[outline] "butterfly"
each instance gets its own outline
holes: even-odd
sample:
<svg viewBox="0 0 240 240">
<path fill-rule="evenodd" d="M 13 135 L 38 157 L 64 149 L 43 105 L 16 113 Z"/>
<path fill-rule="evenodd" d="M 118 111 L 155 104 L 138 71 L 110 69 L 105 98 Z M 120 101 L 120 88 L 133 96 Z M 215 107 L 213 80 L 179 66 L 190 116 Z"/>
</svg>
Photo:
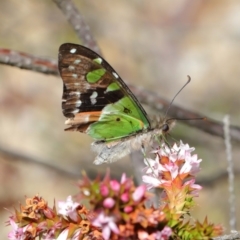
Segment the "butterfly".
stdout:
<svg viewBox="0 0 240 240">
<path fill-rule="evenodd" d="M 64 115 L 67 119 L 65 123 L 70 126 L 65 131 L 77 131 L 88 134 L 95 140 L 92 144 L 92 148 L 98 155 L 93 163 L 98 164 L 115 161 L 127 155 L 132 151 L 140 149 L 147 143 L 153 141 L 154 136 L 159 136 L 168 132 L 173 127 L 173 122 L 165 119 L 157 118 L 151 119 L 137 99 L 117 73 L 103 58 L 93 51 L 83 46 L 66 42 L 59 47 L 59 70 L 63 83 L 62 110 Z"/>
</svg>

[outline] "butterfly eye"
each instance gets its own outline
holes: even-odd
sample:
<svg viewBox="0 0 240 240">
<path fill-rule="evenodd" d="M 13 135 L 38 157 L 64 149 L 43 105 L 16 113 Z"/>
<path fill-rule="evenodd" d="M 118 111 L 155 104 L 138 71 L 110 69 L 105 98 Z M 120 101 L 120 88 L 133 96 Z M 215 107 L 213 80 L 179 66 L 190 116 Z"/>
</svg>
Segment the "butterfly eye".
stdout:
<svg viewBox="0 0 240 240">
<path fill-rule="evenodd" d="M 166 122 L 162 127 L 162 131 L 164 132 L 168 132 L 169 130 L 169 126 Z"/>
</svg>

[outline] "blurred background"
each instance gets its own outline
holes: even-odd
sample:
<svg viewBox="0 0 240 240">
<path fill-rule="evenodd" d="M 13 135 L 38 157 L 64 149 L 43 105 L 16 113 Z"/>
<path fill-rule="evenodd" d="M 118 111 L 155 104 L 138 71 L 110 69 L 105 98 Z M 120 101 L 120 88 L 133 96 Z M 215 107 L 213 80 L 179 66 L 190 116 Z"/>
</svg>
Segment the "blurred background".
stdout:
<svg viewBox="0 0 240 240">
<path fill-rule="evenodd" d="M 224 114 L 229 114 L 233 125 L 239 125 L 240 83 L 240 1 L 236 0 L 229 1 L 219 0 L 204 1 L 198 0 L 161 1 L 125 0 L 118 1 L 104 0 L 100 1 L 88 0 L 76 0 L 76 4 L 89 26 L 102 51 L 104 57 L 126 82 L 152 90 L 170 101 L 187 80 L 187 75 L 192 76 L 192 81 L 176 99 L 175 104 L 222 122 Z M 94 153 L 90 150 L 91 137 L 80 133 L 63 131 L 65 119 L 61 111 L 62 82 L 60 78 L 0 64 L 0 222 L 1 236 L 4 240 L 11 228 L 4 227 L 10 213 L 3 208 L 12 209 L 25 201 L 25 196 L 31 197 L 38 193 L 52 205 L 54 200 L 65 200 L 68 195 L 73 195 L 78 191 L 74 184 L 81 176 L 83 169 L 93 177 L 100 173 L 104 173 L 107 167 L 111 169 L 111 175 L 117 178 L 124 172 L 131 176 L 134 168 L 129 157 L 109 165 L 93 166 Z M 52 1 L 25 0 L 21 1 L 0 1 L 0 47 L 16 50 L 43 57 L 57 59 L 59 45 L 65 42 L 81 43 L 63 14 Z M 196 148 L 195 152 L 203 160 L 199 179 L 208 179 L 227 170 L 224 140 L 179 123 L 173 131 L 172 136 Z M 225 178 L 205 185 L 197 200 L 198 204 L 193 215 L 202 222 L 206 214 L 211 222 L 224 224 L 227 233 L 229 228 L 228 182 Z M 236 175 L 236 213 L 238 220 L 237 228 L 240 229 L 240 198 L 239 175 Z M 233 143 L 234 168 L 239 171 L 239 143 Z"/>
</svg>

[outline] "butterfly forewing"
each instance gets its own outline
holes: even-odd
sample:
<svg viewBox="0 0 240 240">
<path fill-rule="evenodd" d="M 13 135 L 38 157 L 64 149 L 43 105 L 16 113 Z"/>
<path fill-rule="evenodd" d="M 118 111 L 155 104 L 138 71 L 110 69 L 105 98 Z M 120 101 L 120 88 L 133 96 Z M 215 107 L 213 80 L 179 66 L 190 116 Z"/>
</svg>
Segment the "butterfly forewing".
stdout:
<svg viewBox="0 0 240 240">
<path fill-rule="evenodd" d="M 140 104 L 127 86 L 110 65 L 100 56 L 91 50 L 80 45 L 67 43 L 60 46 L 59 53 L 59 69 L 63 82 L 63 91 L 62 106 L 63 114 L 69 119 L 65 122 L 71 126 L 66 130 L 74 130 L 84 132 L 88 134 L 97 140 L 101 140 L 110 141 L 136 134 L 136 133 L 150 128 L 150 123 L 146 113 Z"/>
</svg>

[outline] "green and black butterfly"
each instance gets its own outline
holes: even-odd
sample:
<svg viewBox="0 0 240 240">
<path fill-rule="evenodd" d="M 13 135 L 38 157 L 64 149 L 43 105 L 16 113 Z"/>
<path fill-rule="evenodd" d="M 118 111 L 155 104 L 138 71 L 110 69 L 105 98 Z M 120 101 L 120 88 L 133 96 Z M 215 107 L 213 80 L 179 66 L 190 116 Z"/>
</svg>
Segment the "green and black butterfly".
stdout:
<svg viewBox="0 0 240 240">
<path fill-rule="evenodd" d="M 63 82 L 63 86 L 62 109 L 64 116 L 68 118 L 65 123 L 70 126 L 66 131 L 79 131 L 88 134 L 96 141 L 92 143 L 92 149 L 98 153 L 94 163 L 99 164 L 106 162 L 112 162 L 125 156 L 133 150 L 139 149 L 147 142 L 151 141 L 153 137 L 161 135 L 169 131 L 172 126 L 172 121 L 166 121 L 165 119 L 151 120 L 147 115 L 145 111 L 128 87 L 115 71 L 105 60 L 92 50 L 80 45 L 70 43 L 66 43 L 60 46 L 59 53 L 59 69 Z"/>
</svg>

